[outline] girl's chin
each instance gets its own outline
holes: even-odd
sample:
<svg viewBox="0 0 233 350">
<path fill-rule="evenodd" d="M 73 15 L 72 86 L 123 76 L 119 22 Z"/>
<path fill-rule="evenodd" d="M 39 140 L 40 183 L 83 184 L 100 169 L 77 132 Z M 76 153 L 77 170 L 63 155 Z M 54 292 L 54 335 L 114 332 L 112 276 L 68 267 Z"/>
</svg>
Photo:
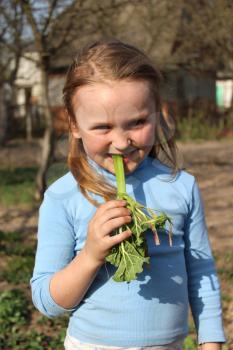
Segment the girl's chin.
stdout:
<svg viewBox="0 0 233 350">
<path fill-rule="evenodd" d="M 128 174 L 132 173 L 139 165 L 140 164 L 132 162 L 127 164 L 126 164 L 124 168 L 125 169 L 125 173 Z"/>
</svg>

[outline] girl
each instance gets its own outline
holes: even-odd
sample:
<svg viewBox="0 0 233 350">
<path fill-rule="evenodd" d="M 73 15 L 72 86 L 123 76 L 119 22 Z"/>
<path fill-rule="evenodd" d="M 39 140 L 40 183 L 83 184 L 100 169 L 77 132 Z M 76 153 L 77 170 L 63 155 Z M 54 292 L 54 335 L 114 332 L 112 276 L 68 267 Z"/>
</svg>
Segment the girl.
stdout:
<svg viewBox="0 0 233 350">
<path fill-rule="evenodd" d="M 68 161 L 71 171 L 51 185 L 46 192 L 40 209 L 37 252 L 34 272 L 31 281 L 33 302 L 40 311 L 51 318 L 69 311 L 71 315 L 65 342 L 65 349 L 93 349 L 181 349 L 183 340 L 188 332 L 188 308 L 190 304 L 202 350 L 220 350 L 220 343 L 225 341 L 222 325 L 219 285 L 208 240 L 202 203 L 197 183 L 192 175 L 178 169 L 176 157 L 176 150 L 171 123 L 162 116 L 159 92 L 159 74 L 145 54 L 134 47 L 117 41 L 95 43 L 81 51 L 69 69 L 64 89 L 64 100 L 69 120 L 71 137 Z M 123 154 L 126 177 L 127 193 L 146 206 L 164 212 L 173 219 L 173 247 L 169 246 L 166 238 L 161 237 L 161 246 L 155 246 L 151 232 L 146 233 L 150 265 L 131 282 L 115 282 L 112 278 L 115 268 L 104 260 L 112 247 L 131 236 L 130 230 L 112 236 L 112 231 L 131 221 L 131 216 L 124 201 L 115 200 L 116 188 L 112 154 Z"/>
</svg>

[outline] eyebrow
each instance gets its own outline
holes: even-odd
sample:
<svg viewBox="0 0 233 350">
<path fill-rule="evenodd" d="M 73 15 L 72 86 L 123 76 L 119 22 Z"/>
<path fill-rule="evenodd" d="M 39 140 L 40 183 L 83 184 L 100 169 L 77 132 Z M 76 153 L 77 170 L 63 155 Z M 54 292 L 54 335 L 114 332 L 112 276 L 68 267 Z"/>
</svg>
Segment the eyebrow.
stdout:
<svg viewBox="0 0 233 350">
<path fill-rule="evenodd" d="M 141 115 L 131 119 L 124 124 L 123 127 L 128 126 L 135 123 L 136 122 L 141 120 L 145 120 L 147 119 L 149 115 L 148 114 L 144 114 L 142 115 Z M 105 127 L 112 126 L 112 123 L 102 122 L 97 122 L 93 124 L 90 128 L 90 130 L 95 129 L 97 127 Z"/>
</svg>

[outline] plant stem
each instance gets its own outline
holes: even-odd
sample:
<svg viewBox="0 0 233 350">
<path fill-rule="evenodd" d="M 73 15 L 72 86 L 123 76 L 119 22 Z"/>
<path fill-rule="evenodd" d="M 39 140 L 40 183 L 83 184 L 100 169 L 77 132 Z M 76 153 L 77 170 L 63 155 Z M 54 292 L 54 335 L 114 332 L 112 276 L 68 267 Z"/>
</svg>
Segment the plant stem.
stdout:
<svg viewBox="0 0 233 350">
<path fill-rule="evenodd" d="M 114 164 L 114 168 L 116 177 L 117 188 L 118 192 L 118 196 L 119 198 L 121 194 L 125 194 L 126 192 L 126 187 L 125 180 L 124 169 L 123 160 L 121 155 L 112 155 L 113 160 Z"/>
</svg>

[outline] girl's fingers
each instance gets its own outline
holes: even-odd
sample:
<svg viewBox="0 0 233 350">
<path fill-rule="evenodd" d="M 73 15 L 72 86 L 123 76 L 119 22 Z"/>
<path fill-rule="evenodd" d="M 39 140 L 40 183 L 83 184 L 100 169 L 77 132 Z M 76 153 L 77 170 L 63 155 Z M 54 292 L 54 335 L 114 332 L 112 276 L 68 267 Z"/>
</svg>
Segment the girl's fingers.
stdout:
<svg viewBox="0 0 233 350">
<path fill-rule="evenodd" d="M 113 236 L 109 236 L 109 242 L 111 245 L 111 247 L 115 245 L 120 243 L 131 236 L 132 234 L 133 233 L 129 230 L 127 230 L 125 231 Z"/>
<path fill-rule="evenodd" d="M 124 207 L 116 207 L 118 208 L 113 208 L 105 211 L 100 218 L 101 223 L 103 224 L 107 222 L 112 219 L 120 217 L 129 216 L 130 216 L 131 213 L 130 210 Z"/>
<path fill-rule="evenodd" d="M 125 224 L 129 224 L 131 222 L 132 218 L 132 217 L 128 215 L 129 216 L 123 216 L 112 219 L 105 223 L 103 227 L 104 235 L 104 236 L 108 235 L 113 231 L 118 228 L 124 225 Z"/>
<path fill-rule="evenodd" d="M 120 207 L 126 207 L 124 206 L 128 203 L 126 201 L 122 200 L 111 200 L 109 201 L 108 201 L 100 206 L 97 210 L 98 213 L 101 214 L 110 209 Z"/>
</svg>

